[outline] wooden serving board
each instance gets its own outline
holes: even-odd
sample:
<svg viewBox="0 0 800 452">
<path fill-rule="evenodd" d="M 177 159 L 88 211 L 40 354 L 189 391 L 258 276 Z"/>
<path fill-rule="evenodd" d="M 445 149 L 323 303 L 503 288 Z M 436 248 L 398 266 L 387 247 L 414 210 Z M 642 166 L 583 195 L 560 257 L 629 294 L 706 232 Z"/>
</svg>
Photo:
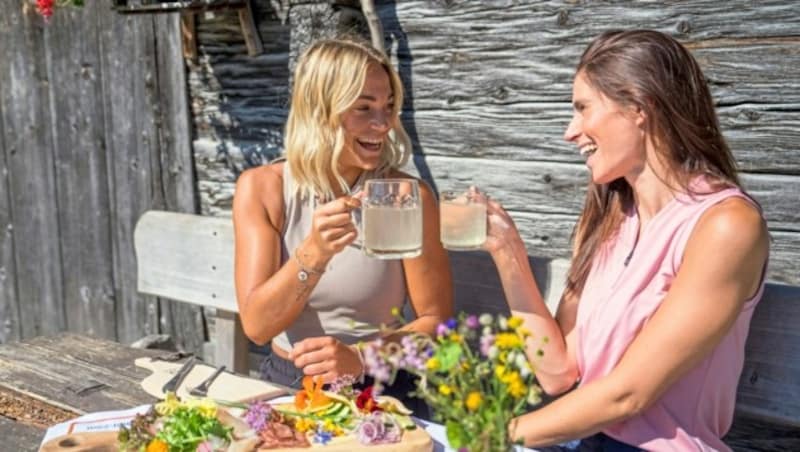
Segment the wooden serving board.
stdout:
<svg viewBox="0 0 800 452">
<path fill-rule="evenodd" d="M 286 390 L 262 380 L 231 374 L 226 371 L 222 373 L 215 379 L 208 392 L 208 398 L 219 400 L 235 402 L 242 402 L 257 399 L 270 399 L 287 394 Z M 153 373 L 141 381 L 142 388 L 148 393 L 158 398 L 164 398 L 162 388 L 167 381 L 175 375 L 182 365 L 182 362 L 171 362 L 141 358 L 135 360 L 136 366 L 149 370 Z M 189 388 L 195 387 L 202 382 L 214 372 L 215 368 L 205 364 L 197 363 L 175 392 L 180 399 L 191 397 L 188 392 Z"/>
</svg>

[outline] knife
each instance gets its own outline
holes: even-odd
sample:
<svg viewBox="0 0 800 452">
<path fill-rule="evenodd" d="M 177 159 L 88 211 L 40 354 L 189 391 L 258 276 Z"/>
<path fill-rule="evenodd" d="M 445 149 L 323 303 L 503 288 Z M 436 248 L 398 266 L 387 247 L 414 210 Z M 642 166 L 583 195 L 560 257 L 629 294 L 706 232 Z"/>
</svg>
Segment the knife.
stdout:
<svg viewBox="0 0 800 452">
<path fill-rule="evenodd" d="M 183 365 L 178 371 L 170 380 L 166 382 L 162 388 L 162 392 L 166 395 L 167 392 L 175 392 L 180 385 L 193 368 L 196 362 L 195 356 L 191 356 Z"/>
</svg>

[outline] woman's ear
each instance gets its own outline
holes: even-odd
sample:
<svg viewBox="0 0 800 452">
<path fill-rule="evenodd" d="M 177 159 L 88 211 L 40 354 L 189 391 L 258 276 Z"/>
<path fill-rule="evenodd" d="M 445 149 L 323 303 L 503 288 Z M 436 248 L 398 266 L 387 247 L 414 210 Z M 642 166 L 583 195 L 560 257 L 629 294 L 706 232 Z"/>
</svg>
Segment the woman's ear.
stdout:
<svg viewBox="0 0 800 452">
<path fill-rule="evenodd" d="M 636 106 L 634 109 L 635 121 L 636 125 L 643 129 L 644 129 L 647 122 L 647 115 L 644 109 L 640 106 Z"/>
</svg>

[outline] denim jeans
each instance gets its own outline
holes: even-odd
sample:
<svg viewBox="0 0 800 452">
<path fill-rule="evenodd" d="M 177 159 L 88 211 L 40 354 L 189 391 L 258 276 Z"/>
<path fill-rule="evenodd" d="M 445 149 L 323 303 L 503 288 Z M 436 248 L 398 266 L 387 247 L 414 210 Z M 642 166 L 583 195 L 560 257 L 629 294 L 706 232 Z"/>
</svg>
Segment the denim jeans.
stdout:
<svg viewBox="0 0 800 452">
<path fill-rule="evenodd" d="M 579 440 L 572 441 L 557 446 L 553 446 L 536 449 L 542 452 L 632 452 L 641 451 L 641 449 L 622 442 L 608 436 L 602 433 L 598 433 L 589 437 Z"/>
</svg>

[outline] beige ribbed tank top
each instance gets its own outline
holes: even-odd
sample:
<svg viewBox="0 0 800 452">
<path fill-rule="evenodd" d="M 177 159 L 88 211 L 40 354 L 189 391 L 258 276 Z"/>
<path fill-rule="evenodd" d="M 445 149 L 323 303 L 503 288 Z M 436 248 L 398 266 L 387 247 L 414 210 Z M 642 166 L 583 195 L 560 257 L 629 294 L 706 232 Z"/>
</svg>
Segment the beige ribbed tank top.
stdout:
<svg viewBox="0 0 800 452">
<path fill-rule="evenodd" d="M 380 260 L 366 256 L 356 245 L 350 245 L 333 257 L 327 266 L 326 270 L 312 292 L 302 312 L 291 326 L 273 339 L 276 345 L 287 351 L 297 342 L 306 338 L 322 336 L 332 336 L 347 344 L 353 344 L 363 340 L 370 340 L 378 334 L 381 324 L 397 328 L 397 322 L 391 313 L 392 308 L 402 309 L 406 298 L 406 288 L 401 260 Z M 292 257 L 295 250 L 309 234 L 312 222 L 312 216 L 318 204 L 316 198 L 308 199 L 294 193 L 294 186 L 288 164 L 283 165 L 284 224 L 282 235 L 282 264 Z M 364 172 L 351 190 L 358 191 L 365 181 L 375 177 L 373 173 Z"/>
</svg>

